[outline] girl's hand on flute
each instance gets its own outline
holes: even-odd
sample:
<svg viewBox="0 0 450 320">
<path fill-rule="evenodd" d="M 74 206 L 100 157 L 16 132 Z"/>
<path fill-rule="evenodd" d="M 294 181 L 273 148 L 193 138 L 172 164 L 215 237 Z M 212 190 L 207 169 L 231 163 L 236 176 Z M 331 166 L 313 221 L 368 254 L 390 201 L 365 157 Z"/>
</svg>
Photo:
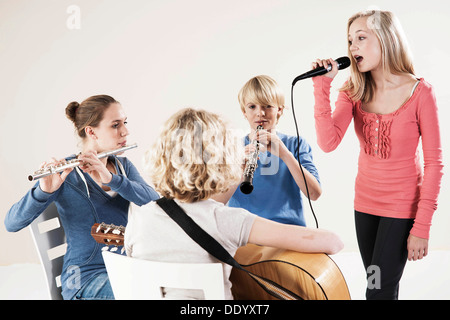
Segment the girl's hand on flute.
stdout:
<svg viewBox="0 0 450 320">
<path fill-rule="evenodd" d="M 83 162 L 80 166 L 80 169 L 87 173 L 88 173 L 92 176 L 94 180 L 99 181 L 104 184 L 111 182 L 112 178 L 112 174 L 107 168 L 105 163 L 99 159 L 95 150 L 91 151 L 87 151 L 78 156 L 78 159 Z"/>
<path fill-rule="evenodd" d="M 74 168 L 69 168 L 64 170 L 61 174 L 53 174 L 42 178 L 40 182 L 39 181 L 39 186 L 41 190 L 47 193 L 52 193 L 59 189 L 62 184 L 65 180 L 67 176 L 73 169 Z M 55 166 L 61 163 L 65 163 L 65 159 L 57 160 L 53 157 L 52 159 L 49 163 L 45 162 L 43 162 L 40 168 L 42 169 L 43 168 L 51 166 Z"/>
</svg>

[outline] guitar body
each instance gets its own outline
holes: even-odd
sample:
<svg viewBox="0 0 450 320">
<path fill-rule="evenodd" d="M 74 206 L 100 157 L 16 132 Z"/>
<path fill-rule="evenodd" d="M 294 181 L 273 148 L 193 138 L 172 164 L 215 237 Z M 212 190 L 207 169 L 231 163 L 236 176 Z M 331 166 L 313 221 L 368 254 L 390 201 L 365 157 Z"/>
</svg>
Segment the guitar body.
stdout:
<svg viewBox="0 0 450 320">
<path fill-rule="evenodd" d="M 350 300 L 350 295 L 344 278 L 336 264 L 328 255 L 321 253 L 314 254 L 308 253 L 303 253 L 277 248 L 249 244 L 238 249 L 234 258 L 243 267 L 254 274 L 275 282 L 305 300 Z M 250 275 L 239 269 L 233 268 L 230 278 L 233 296 L 237 300 L 275 300 L 276 298 L 269 294 L 256 283 Z M 124 227 L 110 224 L 96 223 L 91 227 L 91 234 L 95 241 L 112 247 L 112 251 L 117 250 L 118 246 L 124 246 Z"/>
<path fill-rule="evenodd" d="M 349 300 L 350 296 L 347 285 L 343 276 L 336 264 L 329 256 L 323 253 L 301 253 L 293 251 L 249 244 L 238 249 L 234 258 L 246 269 L 255 274 L 276 282 L 305 300 Z M 244 271 L 233 268 L 230 278 L 232 285 L 232 291 L 233 295 L 236 300 L 274 300 L 275 298 L 266 292 Z"/>
</svg>

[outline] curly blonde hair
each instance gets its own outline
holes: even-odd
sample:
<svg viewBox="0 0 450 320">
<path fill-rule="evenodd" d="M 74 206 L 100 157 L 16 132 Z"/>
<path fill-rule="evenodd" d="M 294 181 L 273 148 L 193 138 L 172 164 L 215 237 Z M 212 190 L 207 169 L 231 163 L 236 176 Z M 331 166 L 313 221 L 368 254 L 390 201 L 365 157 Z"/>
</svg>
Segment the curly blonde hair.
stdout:
<svg viewBox="0 0 450 320">
<path fill-rule="evenodd" d="M 208 199 L 214 194 L 226 192 L 230 186 L 239 182 L 242 176 L 243 150 L 241 140 L 233 130 L 227 129 L 226 123 L 215 114 L 202 110 L 197 110 L 190 108 L 184 108 L 167 120 L 159 137 L 152 149 L 148 150 L 145 156 L 145 169 L 154 183 L 157 191 L 163 196 L 170 199 L 174 198 L 184 202 L 194 202 Z"/>
</svg>

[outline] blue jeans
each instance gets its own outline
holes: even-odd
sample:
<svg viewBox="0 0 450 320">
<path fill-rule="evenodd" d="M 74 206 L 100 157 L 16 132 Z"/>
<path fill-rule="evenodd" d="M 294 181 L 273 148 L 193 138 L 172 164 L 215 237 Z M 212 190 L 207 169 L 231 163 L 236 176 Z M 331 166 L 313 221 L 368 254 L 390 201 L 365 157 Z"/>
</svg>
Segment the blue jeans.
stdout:
<svg viewBox="0 0 450 320">
<path fill-rule="evenodd" d="M 97 275 L 82 287 L 77 293 L 72 300 L 114 300 L 114 297 L 110 283 L 107 273 L 102 273 Z"/>
</svg>

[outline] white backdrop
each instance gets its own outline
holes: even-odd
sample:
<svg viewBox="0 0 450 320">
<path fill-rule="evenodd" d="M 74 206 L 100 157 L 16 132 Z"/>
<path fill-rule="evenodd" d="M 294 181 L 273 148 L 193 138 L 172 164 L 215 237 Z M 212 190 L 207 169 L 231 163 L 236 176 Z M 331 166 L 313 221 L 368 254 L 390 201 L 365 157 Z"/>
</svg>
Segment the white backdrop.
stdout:
<svg viewBox="0 0 450 320">
<path fill-rule="evenodd" d="M 22 197 L 33 184 L 26 179 L 27 175 L 38 168 L 41 162 L 52 157 L 60 158 L 78 151 L 72 124 L 65 118 L 64 109 L 73 100 L 80 101 L 94 94 L 109 94 L 121 102 L 128 116 L 130 135 L 129 142 L 137 142 L 140 147 L 126 153 L 142 173 L 142 155 L 153 143 L 162 123 L 172 114 L 183 107 L 190 106 L 202 108 L 221 114 L 237 128 L 246 130 L 248 125 L 241 113 L 237 100 L 237 92 L 247 80 L 255 75 L 266 74 L 276 79 L 286 92 L 287 109 L 277 128 L 286 134 L 295 134 L 290 102 L 291 83 L 296 76 L 310 69 L 311 62 L 318 57 L 337 58 L 347 53 L 346 22 L 353 13 L 375 7 L 395 12 L 402 23 L 414 54 L 417 77 L 423 77 L 435 87 L 439 108 L 445 161 L 450 147 L 449 138 L 449 84 L 447 72 L 449 58 L 450 2 L 443 0 L 375 1 L 345 0 L 226 0 L 157 0 L 0 0 L 0 147 L 1 193 L 0 216 L 2 223 L 11 205 Z M 313 205 L 321 227 L 334 230 L 341 236 L 348 251 L 357 251 L 353 219 L 353 189 L 357 166 L 358 144 L 351 124 L 341 146 L 331 154 L 325 154 L 317 146 L 314 126 L 312 84 L 311 79 L 297 83 L 294 92 L 294 105 L 301 135 L 313 146 L 316 165 L 321 175 L 323 194 Z M 39 262 L 28 230 L 7 234 L 3 222 L 0 227 L 1 252 L 0 265 L 25 262 Z M 449 226 L 449 178 L 444 175 L 438 209 L 433 220 L 430 249 L 450 249 Z M 344 82 L 349 73 L 346 69 L 334 80 L 334 89 Z M 306 205 L 305 214 L 310 226 L 314 223 L 310 210 Z"/>
</svg>

